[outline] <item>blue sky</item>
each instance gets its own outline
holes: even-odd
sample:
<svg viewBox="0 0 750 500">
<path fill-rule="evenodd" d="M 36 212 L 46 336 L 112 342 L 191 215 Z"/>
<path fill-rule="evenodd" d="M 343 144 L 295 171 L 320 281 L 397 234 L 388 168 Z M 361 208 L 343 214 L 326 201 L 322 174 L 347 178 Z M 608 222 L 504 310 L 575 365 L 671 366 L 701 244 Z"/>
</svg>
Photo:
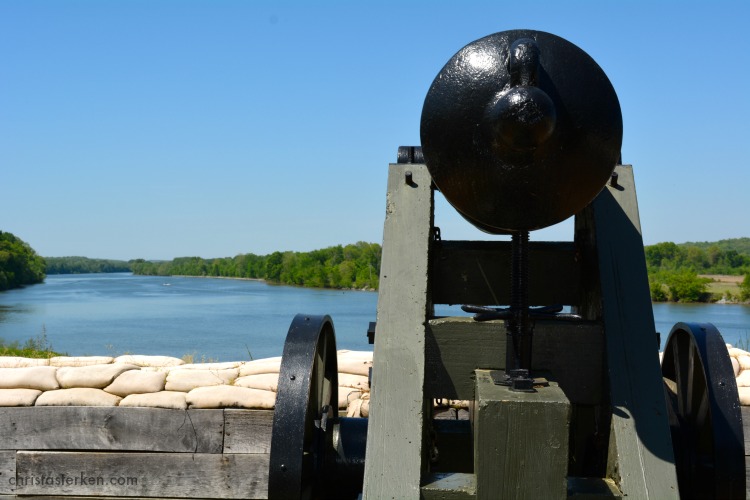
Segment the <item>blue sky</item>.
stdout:
<svg viewBox="0 0 750 500">
<path fill-rule="evenodd" d="M 83 255 L 88 257 L 165 259 L 189 255 L 215 257 L 286 250 L 304 251 L 358 240 L 381 242 L 387 171 L 399 145 L 418 145 L 421 104 L 434 77 L 457 50 L 472 41 L 497 31 L 524 28 L 546 31 L 564 37 L 588 52 L 607 73 L 619 96 L 624 122 L 623 161 L 634 165 L 645 243 L 713 240 L 750 235 L 749 201 L 750 115 L 750 1 L 680 1 L 392 2 L 135 1 L 1 0 L 0 15 L 0 228 L 26 240 L 43 256 Z M 444 239 L 486 238 L 440 201 L 436 218 Z M 569 222 L 532 234 L 532 239 L 569 240 L 573 235 Z"/>
</svg>

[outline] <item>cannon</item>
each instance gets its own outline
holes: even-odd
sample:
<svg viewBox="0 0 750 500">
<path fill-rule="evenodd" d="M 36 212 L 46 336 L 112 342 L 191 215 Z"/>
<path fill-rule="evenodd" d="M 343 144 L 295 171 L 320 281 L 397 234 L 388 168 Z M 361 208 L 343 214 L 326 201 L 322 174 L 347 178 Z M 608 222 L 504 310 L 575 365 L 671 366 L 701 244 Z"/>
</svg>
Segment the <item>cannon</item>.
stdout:
<svg viewBox="0 0 750 500">
<path fill-rule="evenodd" d="M 421 146 L 399 148 L 397 162 L 389 167 L 369 420 L 338 417 L 334 326 L 330 316 L 297 315 L 285 343 L 273 429 L 269 470 L 269 498 L 423 498 L 427 499 L 568 498 L 736 498 L 745 496 L 744 438 L 736 385 L 725 345 L 714 325 L 678 323 L 670 333 L 660 366 L 632 167 L 621 163 L 622 118 L 617 96 L 605 73 L 582 49 L 555 35 L 527 29 L 499 32 L 466 45 L 443 66 L 426 95 L 421 120 Z M 470 223 L 489 234 L 510 235 L 510 241 L 444 241 L 434 219 L 434 196 L 439 192 Z M 530 241 L 530 233 L 574 216 L 574 241 Z M 435 399 L 469 401 L 469 420 L 435 420 L 433 410 Z M 459 305 L 472 316 L 436 317 L 435 304 Z"/>
</svg>

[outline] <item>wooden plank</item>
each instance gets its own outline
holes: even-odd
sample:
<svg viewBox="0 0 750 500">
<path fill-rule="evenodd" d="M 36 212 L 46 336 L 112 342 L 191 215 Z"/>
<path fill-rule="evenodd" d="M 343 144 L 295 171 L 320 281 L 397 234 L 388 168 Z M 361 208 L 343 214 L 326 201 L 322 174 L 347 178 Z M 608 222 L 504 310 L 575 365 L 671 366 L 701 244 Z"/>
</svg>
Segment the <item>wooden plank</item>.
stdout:
<svg viewBox="0 0 750 500">
<path fill-rule="evenodd" d="M 533 393 L 512 392 L 508 387 L 495 385 L 488 370 L 476 370 L 477 398 L 474 405 L 474 468 L 476 476 L 476 499 L 542 499 L 565 498 L 567 493 L 568 443 L 571 404 L 553 381 L 548 387 L 542 387 Z"/>
<path fill-rule="evenodd" d="M 606 186 L 582 215 L 593 227 L 588 237 L 594 242 L 601 285 L 601 300 L 605 334 L 612 416 L 610 448 L 615 459 L 609 462 L 609 472 L 616 480 L 623 494 L 634 498 L 651 499 L 677 498 L 678 492 L 675 467 L 657 352 L 656 336 L 649 290 L 633 174 L 631 166 L 617 166 L 618 186 Z M 576 237 L 586 238 L 582 233 L 577 232 Z"/>
<path fill-rule="evenodd" d="M 510 303 L 511 242 L 495 241 L 439 241 L 434 246 L 431 273 L 431 289 L 433 304 L 464 304 L 497 305 Z M 531 242 L 529 244 L 529 297 L 531 305 L 577 304 L 580 296 L 580 265 L 573 242 Z"/>
<path fill-rule="evenodd" d="M 222 453 L 224 410 L 175 410 L 154 408 L 106 407 L 0 407 L 0 449 L 21 450 L 65 450 L 152 451 L 198 453 Z"/>
<path fill-rule="evenodd" d="M 367 442 L 363 498 L 372 500 L 387 498 L 416 499 L 420 497 L 421 474 L 426 470 L 426 435 L 425 416 L 430 414 L 430 401 L 424 393 L 425 359 L 424 343 L 428 308 L 428 273 L 433 211 L 433 195 L 430 176 L 424 164 L 397 165 L 391 164 L 389 170 L 388 186 L 374 352 L 373 381 Z M 412 173 L 410 184 L 405 181 L 406 170 Z"/>
<path fill-rule="evenodd" d="M 273 411 L 253 410 L 226 409 L 224 413 L 225 418 L 224 427 L 224 453 L 270 453 L 270 448 L 273 420 Z"/>
<path fill-rule="evenodd" d="M 13 483 L 16 473 L 16 455 L 15 451 L 0 451 L 0 495 L 7 494 L 11 494 L 16 490 Z"/>
<path fill-rule="evenodd" d="M 143 497 L 208 498 L 267 498 L 268 454 L 227 454 L 145 453 L 57 452 L 34 452 L 20 451 L 17 455 L 16 493 L 20 495 L 57 495 Z"/>
<path fill-rule="evenodd" d="M 476 322 L 466 317 L 453 317 L 429 320 L 425 347 L 427 360 L 425 387 L 431 398 L 474 400 L 474 370 L 479 369 L 504 369 L 507 338 L 503 321 Z M 532 354 L 532 368 L 537 371 L 550 373 L 559 384 L 571 402 L 594 405 L 602 402 L 603 362 L 604 341 L 601 325 L 594 322 L 555 322 L 547 320 L 540 320 L 535 323 Z"/>
</svg>

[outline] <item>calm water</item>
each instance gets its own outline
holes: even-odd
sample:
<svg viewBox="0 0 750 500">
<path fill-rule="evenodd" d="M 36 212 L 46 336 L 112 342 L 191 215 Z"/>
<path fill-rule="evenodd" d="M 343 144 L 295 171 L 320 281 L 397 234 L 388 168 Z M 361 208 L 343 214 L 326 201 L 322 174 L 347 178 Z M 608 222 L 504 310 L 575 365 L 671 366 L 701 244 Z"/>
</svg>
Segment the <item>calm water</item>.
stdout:
<svg viewBox="0 0 750 500">
<path fill-rule="evenodd" d="M 288 326 L 296 313 L 330 314 L 334 320 L 339 348 L 368 350 L 366 331 L 368 322 L 375 320 L 377 294 L 371 292 L 322 290 L 268 285 L 263 282 L 219 279 L 146 277 L 118 274 L 65 275 L 49 276 L 44 284 L 0 293 L 0 338 L 9 341 L 18 340 L 22 342 L 45 331 L 54 349 L 74 355 L 116 355 L 127 353 L 170 355 L 180 357 L 187 354 L 223 361 L 250 359 L 249 351 L 256 358 L 280 355 Z M 679 321 L 712 322 L 719 328 L 727 342 L 736 344 L 738 339 L 750 335 L 750 306 L 703 304 L 655 304 L 654 309 L 657 329 L 665 340 L 672 326 Z M 441 309 L 438 313 L 449 314 L 448 309 Z"/>
</svg>

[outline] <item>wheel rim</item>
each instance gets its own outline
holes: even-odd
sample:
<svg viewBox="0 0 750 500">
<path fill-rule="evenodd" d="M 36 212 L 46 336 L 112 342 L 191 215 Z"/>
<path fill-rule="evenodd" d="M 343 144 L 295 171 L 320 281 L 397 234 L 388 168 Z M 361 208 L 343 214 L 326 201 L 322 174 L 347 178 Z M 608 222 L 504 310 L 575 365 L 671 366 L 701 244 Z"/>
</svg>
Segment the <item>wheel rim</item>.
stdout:
<svg viewBox="0 0 750 500">
<path fill-rule="evenodd" d="M 679 323 L 672 329 L 665 348 L 662 369 L 680 493 L 682 498 L 745 498 L 744 443 L 741 414 L 735 378 L 726 346 L 719 332 L 712 324 Z"/>
<path fill-rule="evenodd" d="M 269 465 L 269 498 L 314 498 L 318 493 L 319 480 L 325 476 L 325 450 L 331 447 L 331 427 L 327 421 L 337 415 L 338 398 L 337 365 L 334 328 L 330 317 L 298 314 L 293 320 L 286 338 L 280 369 L 272 432 L 272 438 Z"/>
</svg>

